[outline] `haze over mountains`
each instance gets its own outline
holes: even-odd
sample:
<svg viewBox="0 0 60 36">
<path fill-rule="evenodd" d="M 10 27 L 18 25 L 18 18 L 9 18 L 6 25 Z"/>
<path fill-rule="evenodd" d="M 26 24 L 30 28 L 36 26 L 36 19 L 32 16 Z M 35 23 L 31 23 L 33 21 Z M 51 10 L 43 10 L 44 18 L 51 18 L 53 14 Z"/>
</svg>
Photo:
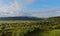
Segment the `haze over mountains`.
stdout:
<svg viewBox="0 0 60 36">
<path fill-rule="evenodd" d="M 47 18 L 43 18 L 39 17 L 41 18 L 36 17 L 32 17 L 28 16 L 30 17 L 26 16 L 18 16 L 14 17 L 0 17 L 0 20 L 39 20 L 50 19 L 57 19 L 55 18 L 60 19 L 60 16 L 49 17 Z"/>
<path fill-rule="evenodd" d="M 0 17 L 0 20 L 42 20 L 42 18 L 34 17 L 30 17 L 22 16 L 19 16 L 15 17 Z"/>
</svg>

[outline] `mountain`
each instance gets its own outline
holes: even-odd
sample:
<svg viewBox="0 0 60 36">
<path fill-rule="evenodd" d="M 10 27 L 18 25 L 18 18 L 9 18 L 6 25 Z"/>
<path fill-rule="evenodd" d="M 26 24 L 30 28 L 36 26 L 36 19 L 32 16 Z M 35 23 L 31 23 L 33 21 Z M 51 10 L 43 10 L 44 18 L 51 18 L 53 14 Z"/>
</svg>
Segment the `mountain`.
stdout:
<svg viewBox="0 0 60 36">
<path fill-rule="evenodd" d="M 42 20 L 42 18 L 32 17 L 27 17 L 19 16 L 17 17 L 0 17 L 0 20 Z"/>
</svg>

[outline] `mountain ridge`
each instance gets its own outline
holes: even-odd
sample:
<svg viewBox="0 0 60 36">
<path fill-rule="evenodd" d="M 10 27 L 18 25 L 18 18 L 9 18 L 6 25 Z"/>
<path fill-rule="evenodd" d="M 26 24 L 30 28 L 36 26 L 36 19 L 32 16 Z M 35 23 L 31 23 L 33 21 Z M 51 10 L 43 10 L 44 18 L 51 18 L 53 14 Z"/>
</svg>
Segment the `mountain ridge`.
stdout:
<svg viewBox="0 0 60 36">
<path fill-rule="evenodd" d="M 0 17 L 0 20 L 42 20 L 42 18 L 34 17 L 30 17 L 22 16 L 19 16 L 15 17 Z"/>
</svg>

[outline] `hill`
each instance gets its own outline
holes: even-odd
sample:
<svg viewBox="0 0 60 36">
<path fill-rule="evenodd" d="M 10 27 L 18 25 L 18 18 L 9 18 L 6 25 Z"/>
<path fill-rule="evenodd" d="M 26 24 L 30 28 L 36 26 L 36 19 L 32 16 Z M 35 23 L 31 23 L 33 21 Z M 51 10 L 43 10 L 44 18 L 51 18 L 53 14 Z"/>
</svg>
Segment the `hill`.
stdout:
<svg viewBox="0 0 60 36">
<path fill-rule="evenodd" d="M 44 19 L 47 21 L 53 21 L 60 22 L 60 16 L 55 16 L 57 17 L 51 17 Z"/>
</svg>

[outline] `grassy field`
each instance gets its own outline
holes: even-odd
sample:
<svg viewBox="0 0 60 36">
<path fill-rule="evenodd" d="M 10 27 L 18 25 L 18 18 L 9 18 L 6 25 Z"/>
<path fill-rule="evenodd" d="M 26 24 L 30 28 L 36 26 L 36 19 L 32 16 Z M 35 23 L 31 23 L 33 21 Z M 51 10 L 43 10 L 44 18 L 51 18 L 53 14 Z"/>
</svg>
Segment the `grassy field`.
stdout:
<svg viewBox="0 0 60 36">
<path fill-rule="evenodd" d="M 58 29 L 54 30 L 48 31 L 39 31 L 32 33 L 31 33 L 27 36 L 60 36 L 60 30 Z"/>
<path fill-rule="evenodd" d="M 44 32 L 43 31 L 42 36 L 60 36 L 60 30 L 58 29 L 57 30 L 47 31 L 49 32 Z"/>
<path fill-rule="evenodd" d="M 50 29 L 54 26 L 49 26 L 41 23 L 38 21 L 26 20 L 3 20 L 5 21 L 0 21 L 0 36 L 60 36 L 60 30 L 58 29 Z M 56 25 L 55 24 L 55 26 L 56 26 Z"/>
<path fill-rule="evenodd" d="M 39 27 L 35 25 L 37 24 L 34 24 L 38 21 L 33 21 L 29 20 L 31 21 L 23 20 L 15 20 L 11 21 L 13 20 L 7 20 L 9 21 L 5 20 L 4 21 L 0 21 L 0 32 L 1 30 L 0 35 L 1 36 L 3 35 L 1 34 L 5 35 L 1 32 L 7 32 L 5 34 L 7 35 L 5 36 L 10 36 L 11 35 L 12 36 L 24 36 L 24 34 L 28 32 L 29 30 L 29 32 L 33 31 L 35 27 Z M 4 26 L 5 26 L 5 27 L 4 28 Z M 11 34 L 11 33 L 12 33 L 13 34 Z M 9 35 L 9 34 L 10 34 L 10 35 Z"/>
</svg>

